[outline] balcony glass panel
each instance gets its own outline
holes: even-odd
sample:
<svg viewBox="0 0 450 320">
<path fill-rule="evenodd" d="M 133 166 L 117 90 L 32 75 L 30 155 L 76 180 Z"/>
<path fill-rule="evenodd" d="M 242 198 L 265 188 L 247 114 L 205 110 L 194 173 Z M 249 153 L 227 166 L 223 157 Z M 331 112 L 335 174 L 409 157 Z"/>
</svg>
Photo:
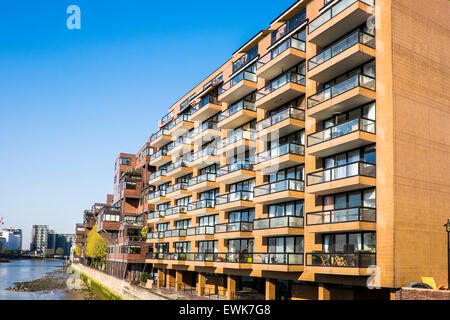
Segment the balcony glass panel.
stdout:
<svg viewBox="0 0 450 320">
<path fill-rule="evenodd" d="M 360 31 L 356 31 L 351 34 L 338 42 L 319 54 L 312 58 L 308 62 L 308 67 L 309 71 L 310 71 L 324 63 L 334 57 L 350 48 L 359 43 L 374 48 L 375 46 L 375 37 L 369 34 Z"/>
<path fill-rule="evenodd" d="M 150 141 L 152 142 L 163 135 L 169 135 L 168 133 L 168 129 L 164 128 L 160 130 L 157 133 L 152 136 Z"/>
<path fill-rule="evenodd" d="M 307 179 L 308 186 L 314 185 L 341 179 L 355 176 L 359 176 L 376 177 L 376 165 L 374 164 L 363 162 L 355 162 L 348 164 L 344 165 L 319 171 L 314 173 L 308 174 Z"/>
<path fill-rule="evenodd" d="M 188 161 L 183 159 L 184 160 L 180 160 L 170 165 L 166 168 L 166 173 L 170 172 L 181 167 L 187 167 L 187 165 Z"/>
<path fill-rule="evenodd" d="M 293 83 L 305 86 L 305 76 L 300 74 L 293 71 L 290 71 L 271 81 L 270 83 L 263 88 L 257 91 L 256 96 L 256 101 L 275 91 L 280 88 L 289 83 Z"/>
<path fill-rule="evenodd" d="M 258 69 L 265 65 L 290 48 L 294 48 L 299 50 L 303 52 L 305 52 L 305 48 L 306 46 L 305 42 L 299 39 L 293 37 L 285 40 L 280 44 L 258 60 L 257 65 L 257 69 Z"/>
<path fill-rule="evenodd" d="M 192 162 L 206 156 L 215 156 L 216 154 L 216 148 L 212 147 L 207 147 L 191 155 L 190 160 L 189 158 L 190 162 Z"/>
<path fill-rule="evenodd" d="M 362 131 L 375 134 L 376 125 L 375 121 L 368 119 L 361 118 L 357 118 L 349 121 L 323 130 L 315 133 L 308 136 L 308 146 L 310 147 L 321 143 L 327 141 L 358 131 Z"/>
<path fill-rule="evenodd" d="M 187 206 L 181 205 L 182 206 L 178 206 L 166 209 L 165 212 L 165 216 L 169 216 L 171 215 L 185 213 L 187 210 Z"/>
<path fill-rule="evenodd" d="M 155 153 L 152 156 L 151 154 L 150 160 L 154 160 L 162 156 L 166 156 L 167 154 L 167 150 L 159 150 L 159 151 Z"/>
<path fill-rule="evenodd" d="M 222 104 L 218 101 L 218 97 L 210 95 L 208 95 L 203 98 L 202 98 L 198 104 L 194 106 L 194 112 L 201 109 L 202 108 L 208 104 L 220 105 Z"/>
<path fill-rule="evenodd" d="M 311 213 L 307 214 L 307 224 L 310 225 L 332 224 L 336 223 L 351 222 L 361 221 L 366 222 L 376 222 L 376 209 L 372 208 L 356 207 L 358 208 L 352 208 L 333 210 Z"/>
<path fill-rule="evenodd" d="M 357 2 L 361 2 L 371 6 L 375 6 L 375 0 L 341 0 L 331 7 L 324 12 L 319 16 L 310 22 L 308 26 L 308 33 L 312 33 L 321 26 L 349 7 L 353 4 Z"/>
<path fill-rule="evenodd" d="M 304 255 L 301 253 L 253 253 L 254 260 L 253 258 L 253 263 L 264 264 L 287 265 L 304 265 Z"/>
<path fill-rule="evenodd" d="M 263 196 L 274 193 L 285 191 L 293 191 L 304 192 L 304 181 L 291 179 L 288 179 L 276 182 L 275 182 L 261 186 L 255 187 L 254 190 L 254 196 L 256 197 Z"/>
<path fill-rule="evenodd" d="M 211 199 L 204 199 L 206 200 L 201 200 L 196 202 L 190 203 L 188 204 L 187 209 L 189 211 L 190 211 L 207 208 L 214 208 L 215 206 L 215 201 Z"/>
<path fill-rule="evenodd" d="M 162 170 L 159 170 L 153 173 L 149 176 L 149 181 L 150 181 L 161 176 L 165 176 L 166 174 L 166 170 L 164 169 L 160 169 Z"/>
<path fill-rule="evenodd" d="M 215 233 L 236 232 L 249 232 L 253 230 L 253 223 L 251 222 L 234 222 L 232 223 L 228 223 L 215 225 Z"/>
<path fill-rule="evenodd" d="M 232 163 L 218 169 L 217 176 L 218 177 L 234 172 L 241 170 L 253 170 L 253 164 L 247 161 L 243 162 L 239 161 L 240 162 Z"/>
<path fill-rule="evenodd" d="M 376 82 L 374 78 L 362 74 L 358 74 L 347 79 L 335 85 L 312 96 L 308 98 L 308 108 L 311 108 L 317 105 L 354 88 L 361 87 L 374 91 L 375 91 Z"/>
<path fill-rule="evenodd" d="M 257 132 L 265 129 L 289 118 L 294 119 L 305 121 L 305 111 L 300 109 L 294 108 L 290 108 L 286 109 L 270 117 L 260 121 L 256 124 L 256 130 Z"/>
<path fill-rule="evenodd" d="M 252 201 L 253 199 L 253 192 L 251 191 L 237 191 L 239 192 L 235 192 L 223 195 L 216 198 L 216 205 L 224 204 L 233 202 L 238 201 Z"/>
<path fill-rule="evenodd" d="M 220 141 L 219 142 L 217 146 L 218 149 L 225 147 L 238 141 L 244 140 L 255 141 L 255 135 L 253 131 L 241 130 L 235 133 L 234 133 L 230 136 Z"/>
<path fill-rule="evenodd" d="M 148 194 L 148 200 L 149 200 L 160 197 L 164 197 L 166 194 L 166 190 L 158 190 L 154 192 Z"/>
<path fill-rule="evenodd" d="M 149 221 L 150 219 L 161 218 L 165 217 L 165 211 L 156 211 L 154 212 L 150 212 L 149 211 L 148 216 Z"/>
<path fill-rule="evenodd" d="M 188 183 L 188 185 L 189 187 L 194 185 L 202 183 L 207 181 L 214 182 L 216 181 L 216 174 L 212 173 L 206 173 L 201 175 L 190 179 Z"/>
<path fill-rule="evenodd" d="M 192 122 L 189 114 L 182 114 L 173 121 L 166 127 L 168 131 L 169 130 L 171 129 L 180 123 L 184 121 Z"/>
<path fill-rule="evenodd" d="M 254 227 L 253 225 L 254 230 L 268 229 L 277 228 L 283 228 L 287 227 L 296 228 L 303 228 L 304 226 L 304 221 L 303 217 L 289 216 L 282 216 L 280 217 L 275 217 L 271 218 L 254 220 Z"/>
<path fill-rule="evenodd" d="M 292 154 L 302 156 L 304 156 L 304 146 L 299 144 L 292 143 L 288 143 L 280 146 L 276 148 L 268 150 L 264 152 L 257 154 L 256 161 L 256 163 L 260 163 L 274 159 L 283 156 L 287 154 Z"/>
<path fill-rule="evenodd" d="M 174 185 L 169 186 L 166 190 L 166 194 L 170 194 L 170 193 L 182 190 L 187 190 L 188 184 L 187 182 L 181 182 Z"/>
<path fill-rule="evenodd" d="M 313 266 L 334 267 L 355 267 L 364 268 L 368 267 L 372 265 L 376 265 L 376 253 L 307 253 L 307 265 Z"/>
<path fill-rule="evenodd" d="M 188 236 L 199 235 L 212 235 L 215 233 L 215 229 L 214 226 L 200 226 L 196 227 L 191 227 L 187 229 L 187 234 Z"/>
<path fill-rule="evenodd" d="M 199 126 L 195 128 L 195 129 L 191 131 L 190 137 L 193 137 L 209 129 L 218 130 L 217 126 L 217 122 L 212 121 L 208 121 L 208 122 L 203 123 Z"/>
<path fill-rule="evenodd" d="M 256 111 L 255 103 L 254 102 L 243 99 L 234 104 L 229 108 L 218 115 L 218 120 L 219 122 L 224 120 L 236 113 L 242 110 L 245 110 Z"/>
<path fill-rule="evenodd" d="M 257 77 L 255 73 L 245 70 L 244 70 L 235 76 L 220 87 L 218 91 L 219 95 L 223 94 L 224 93 L 237 84 L 244 80 L 250 81 L 256 83 L 257 83 Z"/>
</svg>

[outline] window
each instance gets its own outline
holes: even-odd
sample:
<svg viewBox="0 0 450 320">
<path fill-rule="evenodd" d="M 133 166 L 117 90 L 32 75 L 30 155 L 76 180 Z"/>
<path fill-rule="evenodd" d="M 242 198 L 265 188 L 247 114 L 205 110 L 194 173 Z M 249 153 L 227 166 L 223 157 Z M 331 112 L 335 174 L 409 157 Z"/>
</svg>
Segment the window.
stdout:
<svg viewBox="0 0 450 320">
<path fill-rule="evenodd" d="M 192 202 L 192 196 L 188 196 L 190 197 L 187 197 L 179 199 L 176 200 L 176 206 L 186 206 L 190 203 Z"/>
<path fill-rule="evenodd" d="M 255 185 L 255 179 L 251 179 L 237 183 L 229 185 L 229 192 L 231 193 L 241 191 L 253 191 L 253 189 Z"/>
<path fill-rule="evenodd" d="M 157 224 L 157 231 L 160 232 L 166 231 L 169 230 L 170 226 L 170 223 L 160 223 L 162 224 Z"/>
<path fill-rule="evenodd" d="M 218 241 L 216 240 L 213 240 L 209 241 L 198 241 L 198 252 L 201 253 L 213 253 L 218 252 Z"/>
<path fill-rule="evenodd" d="M 304 236 L 297 236 L 295 237 L 272 237 L 268 238 L 268 253 L 303 253 L 304 249 Z"/>
<path fill-rule="evenodd" d="M 131 165 L 131 158 L 127 158 L 121 157 L 119 160 L 119 164 L 122 165 Z"/>
<path fill-rule="evenodd" d="M 354 253 L 360 250 L 368 250 L 375 251 L 376 247 L 376 232 L 361 232 L 359 233 L 328 234 L 323 236 L 323 248 L 325 252 L 332 253 Z"/>
<path fill-rule="evenodd" d="M 174 245 L 176 254 L 177 253 L 189 253 L 190 251 L 190 242 L 176 242 Z"/>
<path fill-rule="evenodd" d="M 376 208 L 376 188 L 371 188 L 369 189 L 361 190 L 349 192 L 333 195 L 325 196 L 323 199 L 323 210 L 343 209 L 352 208 L 362 207 L 369 208 Z"/>
<path fill-rule="evenodd" d="M 158 204 L 157 207 L 158 211 L 165 211 L 165 210 L 170 208 L 170 202 L 165 202 L 167 203 Z"/>
<path fill-rule="evenodd" d="M 254 243 L 254 239 L 237 239 L 235 240 L 229 240 L 228 243 L 228 252 L 231 253 L 241 253 L 245 252 L 252 253 L 253 251 Z"/>
<path fill-rule="evenodd" d="M 219 164 L 214 164 L 199 170 L 198 176 L 203 175 L 201 174 L 212 173 L 214 174 L 217 173 L 218 165 Z"/>
<path fill-rule="evenodd" d="M 219 215 L 211 215 L 207 216 L 204 216 L 199 218 L 198 223 L 199 226 L 213 226 L 219 223 Z"/>
<path fill-rule="evenodd" d="M 376 164 L 376 145 L 372 145 L 362 148 L 353 150 L 324 158 L 324 168 L 326 169 L 341 166 L 352 163 L 361 161 L 369 163 Z M 345 171 L 345 168 L 342 169 Z"/>
<path fill-rule="evenodd" d="M 254 216 L 255 210 L 253 209 L 248 209 L 250 210 L 233 211 L 228 213 L 228 219 L 230 223 L 237 222 L 251 222 L 254 220 Z"/>
<path fill-rule="evenodd" d="M 323 121 L 323 125 L 324 129 L 337 125 L 356 119 L 361 118 L 372 120 L 376 120 L 376 114 L 375 110 L 376 108 L 376 104 L 377 103 L 373 102 L 366 105 L 356 108 L 344 113 L 335 116 L 327 119 Z"/>
<path fill-rule="evenodd" d="M 198 199 L 199 197 L 199 201 L 204 200 L 214 200 L 220 195 L 219 188 L 216 189 L 200 193 Z"/>
<path fill-rule="evenodd" d="M 157 243 L 155 244 L 156 252 L 159 253 L 165 253 L 169 252 L 169 243 Z"/>
<path fill-rule="evenodd" d="M 243 56 L 233 63 L 233 73 L 234 73 L 244 66 L 247 63 L 254 59 L 258 54 L 258 45 L 257 45 L 251 49 L 245 54 Z"/>
<path fill-rule="evenodd" d="M 282 38 L 297 27 L 306 20 L 306 8 L 305 8 L 289 20 L 275 31 L 272 33 L 271 38 L 271 44 L 273 44 Z"/>
<path fill-rule="evenodd" d="M 289 143 L 293 143 L 303 145 L 305 145 L 305 130 L 300 130 L 285 136 L 279 138 L 278 141 L 274 140 L 275 141 L 269 141 L 267 145 L 267 150 L 274 149 L 282 145 L 288 144 Z"/>
<path fill-rule="evenodd" d="M 301 200 L 299 201 L 289 202 L 270 205 L 268 207 L 269 218 L 275 217 L 286 216 L 294 216 L 303 217 L 304 207 L 304 202 L 305 201 Z"/>
<path fill-rule="evenodd" d="M 186 229 L 190 227 L 191 225 L 191 219 L 186 219 L 184 220 L 180 220 L 175 222 L 175 229 L 179 230 L 184 229 Z"/>
<path fill-rule="evenodd" d="M 276 173 L 271 174 L 265 177 L 268 177 L 268 182 L 271 183 L 280 181 L 288 179 L 292 179 L 304 181 L 304 165 L 299 165 L 301 166 L 297 166 L 281 170 Z"/>
<path fill-rule="evenodd" d="M 375 60 L 369 62 L 350 71 L 339 76 L 338 77 L 323 84 L 323 89 L 327 89 L 354 76 L 359 74 L 368 76 L 374 78 L 375 78 Z"/>
</svg>

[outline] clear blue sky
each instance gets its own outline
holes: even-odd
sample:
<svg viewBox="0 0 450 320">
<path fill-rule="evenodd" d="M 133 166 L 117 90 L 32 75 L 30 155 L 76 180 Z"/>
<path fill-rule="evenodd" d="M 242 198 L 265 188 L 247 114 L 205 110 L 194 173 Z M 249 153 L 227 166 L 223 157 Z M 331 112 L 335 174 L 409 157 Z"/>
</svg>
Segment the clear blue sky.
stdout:
<svg viewBox="0 0 450 320">
<path fill-rule="evenodd" d="M 5 217 L 5 225 L 24 229 L 24 248 L 29 249 L 31 224 L 48 224 L 59 233 L 73 233 L 75 222 L 81 222 L 83 210 L 95 202 L 104 201 L 106 193 L 112 192 L 114 160 L 119 152 L 135 153 L 156 129 L 158 119 L 165 114 L 170 106 L 229 58 L 232 53 L 262 29 L 267 28 L 272 20 L 291 5 L 296 0 L 208 1 L 160 1 L 138 0 L 122 1 L 80 0 L 2 0 L 0 4 L 0 205 L 0 217 Z M 68 30 L 66 26 L 66 7 L 76 3 L 81 9 L 81 30 Z"/>
</svg>

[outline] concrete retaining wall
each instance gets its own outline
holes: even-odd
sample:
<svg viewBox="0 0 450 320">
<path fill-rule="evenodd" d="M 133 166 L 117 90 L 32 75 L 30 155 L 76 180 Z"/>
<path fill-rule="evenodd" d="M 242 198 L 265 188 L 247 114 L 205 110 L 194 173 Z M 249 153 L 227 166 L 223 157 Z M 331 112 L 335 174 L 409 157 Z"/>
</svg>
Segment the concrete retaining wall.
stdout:
<svg viewBox="0 0 450 320">
<path fill-rule="evenodd" d="M 127 282 L 93 269 L 79 264 L 72 264 L 72 267 L 85 275 L 92 280 L 100 284 L 113 293 L 118 296 L 125 300 L 166 300 L 166 298 L 155 294 L 148 290 L 131 284 Z"/>
</svg>

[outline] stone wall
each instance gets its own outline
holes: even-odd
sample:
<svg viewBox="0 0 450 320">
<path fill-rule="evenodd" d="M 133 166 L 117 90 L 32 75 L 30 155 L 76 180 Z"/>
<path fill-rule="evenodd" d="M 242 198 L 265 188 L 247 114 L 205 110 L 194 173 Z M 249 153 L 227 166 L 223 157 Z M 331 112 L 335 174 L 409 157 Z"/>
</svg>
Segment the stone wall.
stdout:
<svg viewBox="0 0 450 320">
<path fill-rule="evenodd" d="M 406 288 L 403 288 L 395 293 L 395 299 L 398 300 L 450 300 L 450 291 L 433 290 L 429 289 Z"/>
</svg>

